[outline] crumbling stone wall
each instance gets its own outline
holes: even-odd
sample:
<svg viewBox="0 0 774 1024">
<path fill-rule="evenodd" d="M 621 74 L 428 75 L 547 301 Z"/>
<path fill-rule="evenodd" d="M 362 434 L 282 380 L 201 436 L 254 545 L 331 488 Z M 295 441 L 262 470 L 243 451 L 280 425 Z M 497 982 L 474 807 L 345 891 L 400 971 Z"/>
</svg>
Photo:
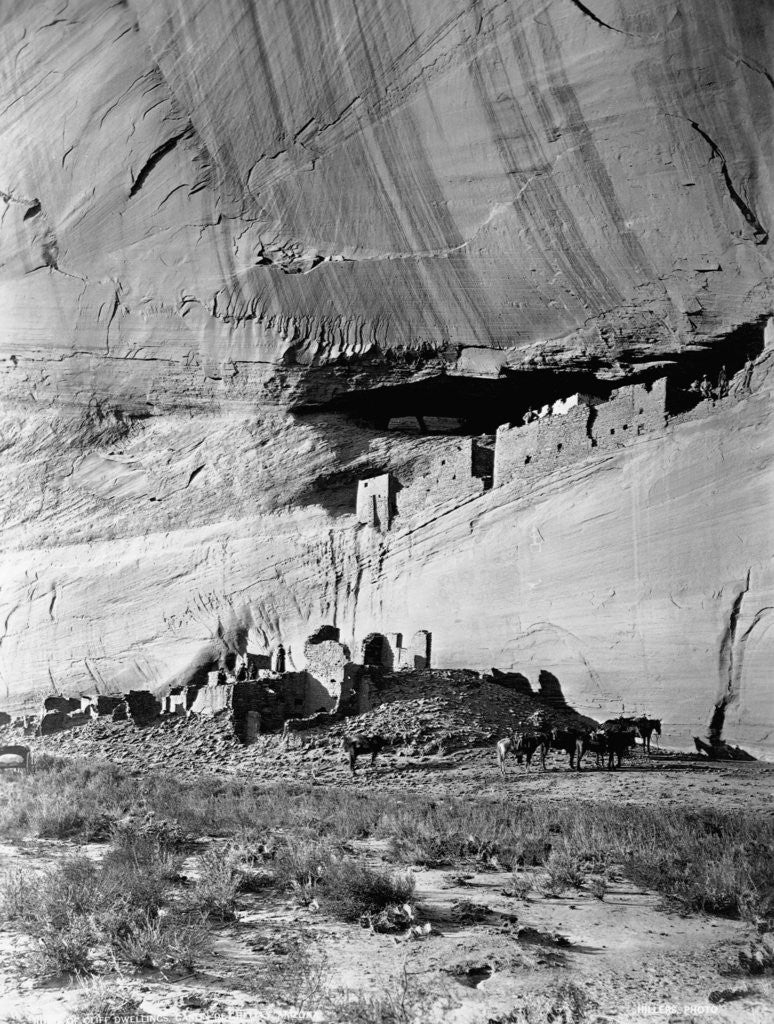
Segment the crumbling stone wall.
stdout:
<svg viewBox="0 0 774 1024">
<path fill-rule="evenodd" d="M 527 483 L 562 466 L 572 464 L 598 450 L 612 450 L 630 442 L 637 437 L 663 427 L 666 414 L 666 379 L 662 378 L 651 385 L 630 385 L 614 391 L 608 401 L 593 405 L 587 396 L 577 395 L 553 405 L 554 414 L 522 426 L 507 424 L 497 428 L 494 463 L 494 486 L 524 479 Z"/>
<path fill-rule="evenodd" d="M 416 460 L 411 470 L 411 476 L 405 479 L 401 477 L 395 500 L 398 513 L 407 513 L 430 504 L 434 505 L 457 499 L 482 493 L 485 488 L 485 481 L 474 474 L 474 440 L 469 437 L 462 437 L 446 443 Z M 476 461 L 477 466 L 483 457 L 479 456 Z"/>
<path fill-rule="evenodd" d="M 184 715 L 187 710 L 187 689 L 183 687 L 177 687 L 168 693 L 164 700 L 164 705 L 163 709 L 165 714 L 177 714 Z"/>
<path fill-rule="evenodd" d="M 44 700 L 44 710 L 47 712 L 60 712 L 66 714 L 73 711 L 81 711 L 81 702 L 80 698 L 72 698 L 56 695 L 49 695 Z"/>
<path fill-rule="evenodd" d="M 613 392 L 609 401 L 597 405 L 593 412 L 591 427 L 592 445 L 600 450 L 620 448 L 642 434 L 663 428 L 666 414 L 666 378 L 662 378 L 650 386 L 639 384 L 624 387 Z"/>
<path fill-rule="evenodd" d="M 414 634 L 409 643 L 405 645 L 402 633 L 389 633 L 385 634 L 373 633 L 366 635 L 361 644 L 361 659 L 365 667 L 376 667 L 388 671 L 398 670 L 402 668 L 421 669 L 430 668 L 432 639 L 430 631 L 420 630 Z"/>
<path fill-rule="evenodd" d="M 591 411 L 588 406 L 579 404 L 563 415 L 546 417 L 521 427 L 505 425 L 497 430 L 494 464 L 494 486 L 500 486 L 513 480 L 523 479 L 528 480 L 586 456 L 592 450 L 591 439 L 588 434 L 588 425 Z"/>
<path fill-rule="evenodd" d="M 394 510 L 394 489 L 391 474 L 386 473 L 381 475 L 358 481 L 356 508 L 357 519 L 360 523 L 371 526 L 381 531 L 389 530 Z"/>
<path fill-rule="evenodd" d="M 91 716 L 78 710 L 67 712 L 56 710 L 45 713 L 41 719 L 39 731 L 41 735 L 47 735 L 87 724 L 91 720 Z"/>
<path fill-rule="evenodd" d="M 215 714 L 230 708 L 235 684 L 223 683 L 218 683 L 218 672 L 210 674 L 215 677 L 213 682 L 208 682 L 207 686 L 202 687 L 198 690 L 189 710 L 193 714 Z"/>
<path fill-rule="evenodd" d="M 161 703 L 148 691 L 141 691 L 131 690 L 124 697 L 131 718 L 137 725 L 145 725 L 155 720 L 161 713 Z"/>
<path fill-rule="evenodd" d="M 328 627 L 323 630 L 319 630 L 308 639 L 304 647 L 304 654 L 306 661 L 307 687 L 305 697 L 305 713 L 310 714 L 321 710 L 329 711 L 341 697 L 346 677 L 346 669 L 351 660 L 349 649 L 338 640 L 339 632 L 335 627 Z"/>
</svg>

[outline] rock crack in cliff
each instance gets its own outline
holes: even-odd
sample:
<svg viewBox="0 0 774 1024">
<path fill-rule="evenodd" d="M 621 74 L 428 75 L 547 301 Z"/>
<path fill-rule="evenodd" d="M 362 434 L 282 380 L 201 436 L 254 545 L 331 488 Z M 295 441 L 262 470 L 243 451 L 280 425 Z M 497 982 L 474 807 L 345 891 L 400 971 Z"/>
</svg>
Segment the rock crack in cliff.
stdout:
<svg viewBox="0 0 774 1024">
<path fill-rule="evenodd" d="M 722 152 L 714 141 L 695 121 L 691 120 L 690 124 L 699 135 L 707 142 L 711 149 L 713 158 L 718 158 L 720 162 L 721 175 L 731 198 L 742 214 L 744 218 L 752 227 L 755 235 L 755 244 L 766 244 L 768 240 L 768 231 L 763 226 L 753 211 L 742 198 L 734 186 L 729 173 L 726 159 Z"/>
<path fill-rule="evenodd" d="M 596 23 L 599 26 L 618 33 L 621 34 L 627 34 L 621 30 L 603 21 L 579 0 L 570 0 L 570 2 L 586 16 Z"/>
<path fill-rule="evenodd" d="M 181 132 L 161 144 L 150 154 L 132 182 L 129 193 L 130 198 L 136 195 L 142 187 L 152 171 L 166 155 L 173 151 L 180 142 L 193 136 L 193 126 L 189 123 Z"/>
</svg>

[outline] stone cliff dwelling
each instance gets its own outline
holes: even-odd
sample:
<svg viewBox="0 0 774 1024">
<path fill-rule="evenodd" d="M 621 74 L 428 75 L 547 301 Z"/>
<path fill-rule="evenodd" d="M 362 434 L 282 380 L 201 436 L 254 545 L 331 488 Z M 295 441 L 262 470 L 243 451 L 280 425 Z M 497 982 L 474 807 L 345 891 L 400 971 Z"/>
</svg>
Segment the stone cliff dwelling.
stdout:
<svg viewBox="0 0 774 1024">
<path fill-rule="evenodd" d="M 322 625 L 309 636 L 304 646 L 305 668 L 299 672 L 285 670 L 285 646 L 279 641 L 267 652 L 227 650 L 212 664 L 203 681 L 171 687 L 165 695 L 135 690 L 120 694 L 86 694 L 76 697 L 52 695 L 45 698 L 41 716 L 31 716 L 29 730 L 45 735 L 81 727 L 95 719 L 128 720 L 142 727 L 168 717 L 230 715 L 236 737 L 248 745 L 260 734 L 282 730 L 286 722 L 328 721 L 371 709 L 376 676 L 381 672 L 420 671 L 431 667 L 432 636 L 428 630 L 419 630 L 405 643 L 402 633 L 370 633 L 357 644 L 357 657 L 352 657 L 336 626 Z"/>
<path fill-rule="evenodd" d="M 533 482 L 536 478 L 589 457 L 623 448 L 638 438 L 663 429 L 672 417 L 694 406 L 699 396 L 671 386 L 667 377 L 660 377 L 648 383 L 637 383 L 614 389 L 606 397 L 578 392 L 529 411 L 522 421 L 500 423 L 493 435 L 457 438 L 444 448 L 423 457 L 421 453 L 404 473 L 387 472 L 357 481 L 356 520 L 383 532 L 389 529 L 396 515 L 428 505 L 438 505 L 448 500 L 474 496 L 494 486 Z M 462 421 L 456 419 L 453 433 L 458 432 Z M 736 384 L 738 389 L 744 372 L 740 370 Z M 401 425 L 413 418 L 404 417 L 397 420 Z"/>
</svg>

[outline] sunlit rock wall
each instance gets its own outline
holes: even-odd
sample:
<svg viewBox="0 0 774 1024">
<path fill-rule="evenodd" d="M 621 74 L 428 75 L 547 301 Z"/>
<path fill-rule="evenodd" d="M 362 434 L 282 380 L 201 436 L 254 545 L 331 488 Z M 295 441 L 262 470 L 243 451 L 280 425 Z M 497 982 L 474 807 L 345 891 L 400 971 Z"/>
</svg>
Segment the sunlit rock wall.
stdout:
<svg viewBox="0 0 774 1024">
<path fill-rule="evenodd" d="M 432 629 L 436 663 L 550 669 L 577 703 L 663 711 L 680 737 L 700 728 L 722 687 L 738 687 L 726 724 L 742 740 L 766 743 L 761 709 L 768 645 L 770 430 L 765 393 L 556 481 L 529 499 L 509 500 L 507 488 L 414 511 L 385 538 L 354 525 L 354 489 L 327 486 L 346 467 L 367 477 L 426 457 L 422 439 L 389 439 L 326 415 L 296 418 L 287 409 L 432 370 L 474 375 L 511 367 L 591 366 L 623 381 L 633 361 L 660 363 L 772 312 L 773 131 L 772 20 L 761 4 L 731 0 L 652 4 L 430 0 L 309 3 L 10 0 L 0 10 L 0 441 L 2 445 L 0 608 L 0 669 L 7 702 L 56 690 L 161 687 L 207 659 L 220 634 L 246 626 L 270 643 L 283 638 L 298 662 L 305 635 L 324 620 L 360 637 L 373 628 Z"/>
</svg>

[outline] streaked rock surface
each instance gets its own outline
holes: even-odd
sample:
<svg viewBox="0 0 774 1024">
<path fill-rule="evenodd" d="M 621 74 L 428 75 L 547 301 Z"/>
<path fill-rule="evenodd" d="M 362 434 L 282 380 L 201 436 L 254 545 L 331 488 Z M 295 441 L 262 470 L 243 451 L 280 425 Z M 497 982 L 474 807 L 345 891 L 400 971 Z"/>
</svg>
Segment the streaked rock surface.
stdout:
<svg viewBox="0 0 774 1024">
<path fill-rule="evenodd" d="M 504 488 L 406 513 L 385 536 L 354 524 L 354 496 L 337 475 L 409 467 L 444 440 L 387 436 L 324 413 L 298 418 L 288 409 L 436 371 L 491 377 L 502 367 L 589 367 L 623 380 L 633 362 L 667 361 L 772 312 L 773 132 L 772 19 L 752 1 L 674 4 L 449 2 L 288 4 L 157 0 L 14 2 L 0 11 L 0 306 L 3 565 L 0 569 L 0 665 L 7 703 L 51 691 L 162 686 L 206 657 L 218 632 L 246 626 L 269 643 L 281 637 L 297 659 L 310 628 L 331 620 L 356 639 L 371 630 L 432 630 L 436 665 L 552 670 L 580 710 L 662 712 L 676 741 L 701 731 L 718 696 L 733 688 L 726 733 L 751 747 L 770 744 L 771 468 L 770 385 L 762 379 L 754 396 L 548 480 L 530 495 Z"/>
</svg>

